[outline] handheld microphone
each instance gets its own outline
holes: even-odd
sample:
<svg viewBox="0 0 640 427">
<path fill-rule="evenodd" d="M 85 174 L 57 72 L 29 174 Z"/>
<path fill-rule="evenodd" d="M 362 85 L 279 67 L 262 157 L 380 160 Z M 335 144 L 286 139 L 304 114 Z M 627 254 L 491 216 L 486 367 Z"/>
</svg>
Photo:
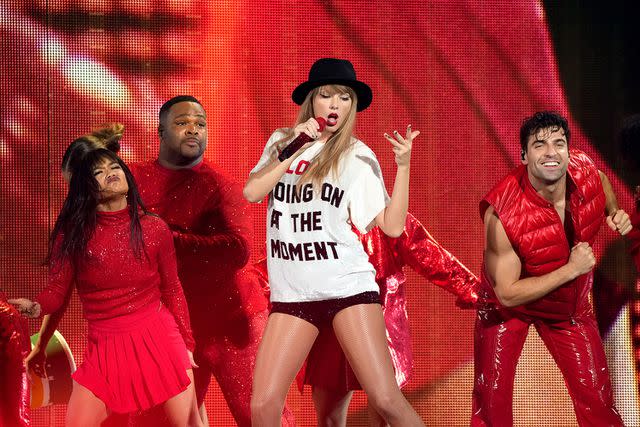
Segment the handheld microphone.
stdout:
<svg viewBox="0 0 640 427">
<path fill-rule="evenodd" d="M 278 156 L 278 160 L 281 162 L 289 158 L 294 154 L 305 144 L 313 140 L 310 136 L 303 132 L 302 132 L 286 147 L 282 151 Z M 315 118 L 318 123 L 319 127 L 319 132 L 322 132 L 326 126 L 326 120 L 321 117 Z"/>
</svg>

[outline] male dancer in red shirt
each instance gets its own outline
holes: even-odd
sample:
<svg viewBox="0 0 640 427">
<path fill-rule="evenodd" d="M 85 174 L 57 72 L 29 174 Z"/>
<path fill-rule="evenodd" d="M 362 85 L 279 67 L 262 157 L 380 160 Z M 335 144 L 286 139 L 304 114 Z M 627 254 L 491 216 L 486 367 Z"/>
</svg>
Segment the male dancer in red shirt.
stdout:
<svg viewBox="0 0 640 427">
<path fill-rule="evenodd" d="M 231 179 L 218 168 L 203 158 L 207 143 L 207 117 L 203 107 L 197 99 L 191 96 L 177 96 L 164 103 L 160 110 L 158 133 L 160 142 L 158 159 L 130 166 L 146 207 L 167 222 L 173 233 L 178 263 L 178 271 L 188 303 L 196 345 L 194 356 L 199 368 L 194 370 L 196 394 L 203 414 L 204 408 L 203 402 L 212 375 L 216 378 L 238 426 L 249 426 L 252 373 L 258 346 L 268 316 L 267 301 L 255 276 L 242 269 L 250 258 L 250 222 L 246 211 L 247 206 L 242 196 L 242 187 Z M 286 408 L 282 420 L 293 425 L 293 417 Z"/>
</svg>

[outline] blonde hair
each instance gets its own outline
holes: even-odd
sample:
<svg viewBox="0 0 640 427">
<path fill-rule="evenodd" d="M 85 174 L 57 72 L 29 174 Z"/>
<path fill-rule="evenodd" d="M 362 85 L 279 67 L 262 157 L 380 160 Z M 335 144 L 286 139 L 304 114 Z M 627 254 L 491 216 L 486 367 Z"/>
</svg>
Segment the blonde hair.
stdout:
<svg viewBox="0 0 640 427">
<path fill-rule="evenodd" d="M 311 165 L 302 175 L 296 186 L 299 192 L 305 184 L 311 182 L 315 190 L 319 188 L 323 179 L 331 173 L 333 177 L 337 177 L 339 163 L 342 158 L 352 147 L 355 141 L 353 130 L 355 126 L 357 107 L 357 96 L 354 90 L 350 87 L 342 85 L 328 85 L 318 87 L 310 91 L 301 105 L 295 125 L 289 129 L 285 130 L 285 137 L 275 143 L 276 148 L 272 154 L 274 157 L 287 146 L 293 136 L 295 126 L 306 121 L 310 118 L 315 116 L 313 109 L 313 99 L 322 88 L 331 94 L 339 94 L 348 93 L 352 100 L 350 111 L 340 127 L 325 143 L 318 155 L 311 161 Z"/>
<path fill-rule="evenodd" d="M 62 171 L 72 174 L 86 154 L 97 149 L 106 149 L 114 153 L 118 152 L 120 148 L 119 142 L 123 135 L 124 129 L 124 125 L 119 123 L 108 123 L 97 128 L 73 141 L 66 150 L 63 156 L 61 166 Z"/>
<path fill-rule="evenodd" d="M 120 123 L 108 123 L 94 129 L 89 133 L 81 137 L 94 144 L 95 144 L 96 148 L 105 148 L 115 153 L 118 153 L 120 147 L 119 142 L 123 135 L 125 126 Z"/>
</svg>

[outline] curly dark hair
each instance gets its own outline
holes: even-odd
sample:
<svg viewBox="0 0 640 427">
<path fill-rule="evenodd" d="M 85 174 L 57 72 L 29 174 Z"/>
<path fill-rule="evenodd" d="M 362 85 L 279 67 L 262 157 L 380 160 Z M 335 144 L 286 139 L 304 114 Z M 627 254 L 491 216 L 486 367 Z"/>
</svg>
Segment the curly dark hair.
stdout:
<svg viewBox="0 0 640 427">
<path fill-rule="evenodd" d="M 530 136 L 535 134 L 542 129 L 551 128 L 554 130 L 563 129 L 568 144 L 570 140 L 570 132 L 566 118 L 555 112 L 551 111 L 542 111 L 534 113 L 531 117 L 525 118 L 520 129 L 520 143 L 523 156 L 527 149 L 527 143 Z"/>
<path fill-rule="evenodd" d="M 96 166 L 106 159 L 118 163 L 124 172 L 129 189 L 127 194 L 129 215 L 131 219 L 130 234 L 130 244 L 136 257 L 141 258 L 145 252 L 139 213 L 148 214 L 139 194 L 135 181 L 131 172 L 124 162 L 112 151 L 106 148 L 98 148 L 84 154 L 82 160 L 75 168 L 71 177 L 68 193 L 57 219 L 49 240 L 48 263 L 57 264 L 62 260 L 69 259 L 75 267 L 86 260 L 86 247 L 88 242 L 93 236 L 96 228 L 97 218 L 97 209 L 100 199 L 100 188 L 93 172 Z"/>
<path fill-rule="evenodd" d="M 178 103 L 185 102 L 193 102 L 198 104 L 202 106 L 201 102 L 193 96 L 189 95 L 178 95 L 166 101 L 161 107 L 159 111 L 159 122 L 161 123 L 166 115 L 169 111 L 172 106 Z"/>
</svg>

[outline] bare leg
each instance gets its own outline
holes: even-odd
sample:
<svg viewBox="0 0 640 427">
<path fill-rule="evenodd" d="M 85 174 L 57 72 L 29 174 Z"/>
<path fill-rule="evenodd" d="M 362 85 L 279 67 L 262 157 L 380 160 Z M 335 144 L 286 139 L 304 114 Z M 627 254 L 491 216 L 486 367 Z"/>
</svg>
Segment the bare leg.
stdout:
<svg viewBox="0 0 640 427">
<path fill-rule="evenodd" d="M 203 402 L 198 409 L 198 411 L 200 415 L 200 417 L 204 426 L 209 426 L 208 415 L 206 409 L 205 403 Z"/>
<path fill-rule="evenodd" d="M 381 417 L 392 426 L 424 426 L 423 422 L 401 392 L 396 382 L 391 358 L 389 353 L 382 310 L 380 304 L 361 304 L 346 308 L 338 313 L 333 320 L 333 325 L 336 336 L 355 374 L 367 395 L 372 406 Z"/>
<path fill-rule="evenodd" d="M 386 421 L 380 416 L 368 401 L 367 403 L 368 421 L 368 425 L 371 427 L 387 427 L 388 425 Z"/>
<path fill-rule="evenodd" d="M 202 427 L 203 425 L 197 405 L 194 387 L 194 380 L 192 370 L 188 368 L 187 373 L 191 382 L 187 389 L 163 403 L 163 407 L 171 425 L 178 427 L 188 426 L 193 427 Z"/>
<path fill-rule="evenodd" d="M 75 381 L 73 381 L 73 388 L 68 405 L 65 424 L 68 427 L 99 427 L 102 422 L 106 420 L 109 414 L 104 402 L 97 397 L 89 390 Z"/>
<path fill-rule="evenodd" d="M 320 427 L 346 427 L 348 408 L 353 395 L 353 391 L 344 392 L 336 390 L 332 390 L 317 386 L 313 386 L 312 395 L 317 418 L 317 425 Z M 371 427 L 387 427 L 388 425 L 384 419 L 380 416 L 372 406 L 368 403 L 367 407 L 368 417 L 368 425 Z"/>
<path fill-rule="evenodd" d="M 353 391 L 344 392 L 335 390 L 331 390 L 314 386 L 312 390 L 312 396 L 316 412 L 319 427 L 346 427 L 348 407 L 352 397 Z"/>
<path fill-rule="evenodd" d="M 252 427 L 273 427 L 280 426 L 281 417 L 287 393 L 289 388 L 312 346 L 314 341 L 318 334 L 318 329 L 310 323 L 290 315 L 279 313 L 273 313 L 269 317 L 258 351 L 254 374 L 251 404 Z"/>
</svg>

